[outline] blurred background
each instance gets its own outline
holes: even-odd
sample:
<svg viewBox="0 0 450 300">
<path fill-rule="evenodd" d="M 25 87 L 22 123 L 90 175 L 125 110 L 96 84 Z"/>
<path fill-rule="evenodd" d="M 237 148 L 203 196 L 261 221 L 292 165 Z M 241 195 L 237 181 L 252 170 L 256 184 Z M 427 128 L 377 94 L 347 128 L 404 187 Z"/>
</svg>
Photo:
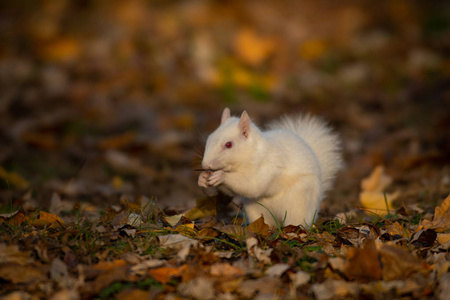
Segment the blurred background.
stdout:
<svg viewBox="0 0 450 300">
<path fill-rule="evenodd" d="M 103 206 L 118 203 L 121 198 L 134 201 L 141 195 L 156 199 L 160 207 L 181 210 L 191 207 L 202 194 L 196 183 L 205 139 L 218 125 L 223 108 L 229 106 L 235 115 L 246 109 L 258 125 L 287 113 L 310 112 L 329 120 L 344 141 L 345 168 L 339 175 L 335 189 L 324 203 L 322 213 L 326 215 L 356 207 L 360 182 L 376 166 L 382 164 L 394 179 L 393 188 L 402 192 L 398 202 L 418 201 L 424 205 L 440 202 L 450 189 L 450 5 L 445 1 L 259 1 L 110 1 L 52 1 L 2 0 L 0 6 L 0 204 L 36 203 L 45 208 L 55 192 L 64 199 Z"/>
</svg>

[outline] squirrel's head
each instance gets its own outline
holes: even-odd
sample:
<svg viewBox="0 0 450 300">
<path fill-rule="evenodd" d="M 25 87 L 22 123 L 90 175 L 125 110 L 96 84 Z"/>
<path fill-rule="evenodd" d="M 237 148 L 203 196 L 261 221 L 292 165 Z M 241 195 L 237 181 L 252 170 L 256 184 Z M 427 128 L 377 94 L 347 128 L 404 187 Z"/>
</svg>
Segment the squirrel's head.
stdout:
<svg viewBox="0 0 450 300">
<path fill-rule="evenodd" d="M 256 149 L 252 146 L 256 140 L 255 138 L 260 134 L 259 130 L 251 121 L 246 111 L 243 112 L 240 118 L 230 116 L 230 110 L 225 108 L 222 115 L 221 124 L 207 139 L 202 165 L 204 169 L 231 171 L 249 160 Z"/>
</svg>

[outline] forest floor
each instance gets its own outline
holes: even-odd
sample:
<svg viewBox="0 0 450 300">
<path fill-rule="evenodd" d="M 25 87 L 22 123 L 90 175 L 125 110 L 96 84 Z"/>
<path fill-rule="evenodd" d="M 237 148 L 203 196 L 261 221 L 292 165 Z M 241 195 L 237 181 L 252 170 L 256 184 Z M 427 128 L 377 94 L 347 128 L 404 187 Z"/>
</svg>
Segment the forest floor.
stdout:
<svg viewBox="0 0 450 300">
<path fill-rule="evenodd" d="M 0 7 L 0 296 L 4 299 L 322 299 L 352 298 L 385 299 L 447 299 L 450 289 L 450 5 L 442 1 L 382 1 L 374 7 L 373 1 L 226 1 L 40 1 L 2 1 Z M 218 126 L 223 108 L 229 106 L 234 115 L 246 110 L 254 122 L 262 125 L 287 113 L 307 112 L 326 118 L 342 139 L 345 165 L 322 205 L 315 225 L 310 230 L 290 224 L 272 229 L 261 219 L 246 225 L 239 203 L 223 204 L 223 197 L 206 197 L 196 183 L 206 137 Z"/>
</svg>

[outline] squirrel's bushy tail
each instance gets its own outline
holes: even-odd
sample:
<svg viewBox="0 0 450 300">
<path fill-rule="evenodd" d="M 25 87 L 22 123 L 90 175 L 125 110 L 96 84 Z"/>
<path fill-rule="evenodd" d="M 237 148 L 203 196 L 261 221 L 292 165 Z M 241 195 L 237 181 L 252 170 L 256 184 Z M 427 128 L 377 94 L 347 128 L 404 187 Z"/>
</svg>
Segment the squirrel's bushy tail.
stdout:
<svg viewBox="0 0 450 300">
<path fill-rule="evenodd" d="M 300 136 L 313 150 L 319 162 L 322 175 L 322 185 L 323 191 L 330 189 L 336 173 L 342 164 L 341 147 L 340 139 L 337 134 L 333 132 L 332 128 L 328 126 L 328 124 L 319 118 L 313 116 L 309 115 L 299 115 L 295 117 L 286 116 L 280 120 L 269 125 L 269 128 L 274 129 L 283 129 L 291 131 Z"/>
</svg>

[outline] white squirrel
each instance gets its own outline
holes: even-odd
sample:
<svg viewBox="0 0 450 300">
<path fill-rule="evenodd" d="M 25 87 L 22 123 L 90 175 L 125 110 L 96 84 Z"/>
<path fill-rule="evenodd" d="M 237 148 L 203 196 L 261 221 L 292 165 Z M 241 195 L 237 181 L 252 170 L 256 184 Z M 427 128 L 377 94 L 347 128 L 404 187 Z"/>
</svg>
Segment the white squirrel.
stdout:
<svg viewBox="0 0 450 300">
<path fill-rule="evenodd" d="M 206 189 L 207 194 L 217 193 L 217 189 L 231 196 L 239 196 L 243 201 L 248 222 L 252 222 L 263 215 L 266 222 L 271 226 L 292 224 L 310 227 L 315 220 L 322 200 L 326 191 L 330 189 L 337 171 L 342 164 L 340 139 L 326 123 L 317 118 L 309 116 L 286 117 L 269 125 L 269 130 L 262 132 L 251 120 L 245 110 L 239 118 L 230 116 L 230 110 L 225 108 L 222 115 L 221 124 L 207 139 L 202 165 L 203 171 L 198 178 L 198 185 Z"/>
</svg>

